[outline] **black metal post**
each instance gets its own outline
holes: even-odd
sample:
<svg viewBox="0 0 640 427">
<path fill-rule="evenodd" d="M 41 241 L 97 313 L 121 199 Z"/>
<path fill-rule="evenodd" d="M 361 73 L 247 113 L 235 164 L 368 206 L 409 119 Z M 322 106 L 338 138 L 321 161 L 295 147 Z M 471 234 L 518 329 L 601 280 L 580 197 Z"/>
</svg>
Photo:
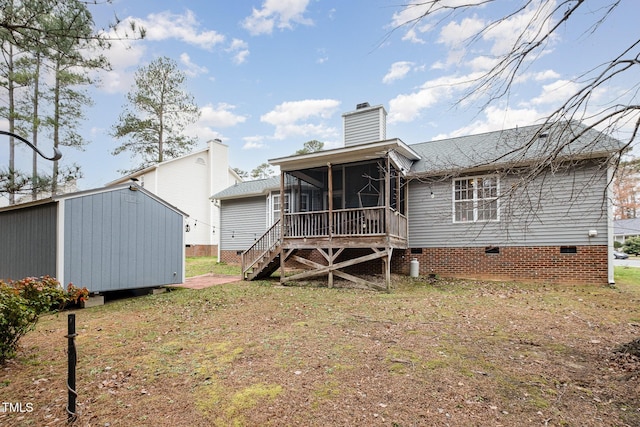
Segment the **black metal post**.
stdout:
<svg viewBox="0 0 640 427">
<path fill-rule="evenodd" d="M 47 160 L 55 161 L 60 159 L 63 156 L 57 147 L 53 147 L 54 155 L 50 157 L 47 156 L 42 152 L 34 145 L 30 142 L 24 138 L 14 133 L 6 131 L 0 130 L 0 135 L 6 135 L 14 138 L 19 140 L 28 145 L 28 146 L 42 157 Z"/>
<path fill-rule="evenodd" d="M 76 332 L 75 323 L 75 314 L 68 314 L 68 333 L 66 336 L 68 339 L 68 379 L 67 383 L 68 389 L 68 403 L 67 408 L 68 418 L 67 422 L 72 423 L 77 419 L 76 408 L 76 401 L 77 393 L 75 389 L 76 387 L 76 365 L 77 359 L 75 343 Z"/>
</svg>

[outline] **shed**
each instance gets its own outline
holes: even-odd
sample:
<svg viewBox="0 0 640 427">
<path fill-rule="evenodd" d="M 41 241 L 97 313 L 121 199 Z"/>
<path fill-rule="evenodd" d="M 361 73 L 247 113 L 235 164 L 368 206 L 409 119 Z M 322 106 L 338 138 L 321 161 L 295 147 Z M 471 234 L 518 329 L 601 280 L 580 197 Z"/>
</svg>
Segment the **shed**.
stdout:
<svg viewBox="0 0 640 427">
<path fill-rule="evenodd" d="M 184 282 L 184 223 L 186 214 L 138 185 L 127 183 L 119 185 L 55 196 L 50 198 L 0 209 L 0 240 L 3 244 L 2 256 L 0 256 L 0 279 L 19 279 L 24 277 L 49 275 L 56 278 L 63 284 L 72 283 L 77 286 L 84 286 L 92 293 L 153 287 Z"/>
</svg>

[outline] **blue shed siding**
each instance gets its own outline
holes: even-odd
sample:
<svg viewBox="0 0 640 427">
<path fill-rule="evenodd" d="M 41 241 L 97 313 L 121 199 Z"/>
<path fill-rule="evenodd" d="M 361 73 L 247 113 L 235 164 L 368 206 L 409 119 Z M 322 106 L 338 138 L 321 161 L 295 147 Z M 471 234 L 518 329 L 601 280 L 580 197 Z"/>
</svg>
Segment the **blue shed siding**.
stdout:
<svg viewBox="0 0 640 427">
<path fill-rule="evenodd" d="M 141 191 L 132 191 L 126 189 L 104 192 L 64 200 L 65 229 L 64 280 L 80 286 L 86 286 L 91 292 L 102 292 L 179 283 L 182 281 L 184 264 L 183 223 L 182 216 Z"/>
<path fill-rule="evenodd" d="M 4 211 L 0 213 L 0 241 L 2 245 L 0 252 L 0 279 L 11 279 L 16 280 L 31 276 L 56 275 L 56 202 L 48 203 L 20 209 Z"/>
</svg>

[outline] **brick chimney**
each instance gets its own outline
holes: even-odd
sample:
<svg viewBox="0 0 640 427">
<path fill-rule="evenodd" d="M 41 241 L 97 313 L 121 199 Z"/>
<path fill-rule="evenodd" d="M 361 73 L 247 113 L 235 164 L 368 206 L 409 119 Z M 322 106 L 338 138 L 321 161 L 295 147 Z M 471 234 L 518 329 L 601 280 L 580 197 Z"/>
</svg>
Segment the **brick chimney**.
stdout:
<svg viewBox="0 0 640 427">
<path fill-rule="evenodd" d="M 349 146 L 374 142 L 381 141 L 386 139 L 386 119 L 387 113 L 383 106 L 381 105 L 371 107 L 368 102 L 357 104 L 356 110 L 342 115 L 343 119 L 343 138 L 345 146 Z"/>
</svg>

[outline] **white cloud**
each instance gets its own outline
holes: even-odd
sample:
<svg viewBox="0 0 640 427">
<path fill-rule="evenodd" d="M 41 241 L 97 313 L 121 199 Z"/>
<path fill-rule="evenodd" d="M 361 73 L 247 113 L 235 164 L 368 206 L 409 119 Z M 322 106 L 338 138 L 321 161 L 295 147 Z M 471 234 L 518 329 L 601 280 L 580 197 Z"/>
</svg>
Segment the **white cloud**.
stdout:
<svg viewBox="0 0 640 427">
<path fill-rule="evenodd" d="M 543 86 L 541 95 L 531 100 L 531 104 L 535 105 L 563 103 L 573 95 L 575 95 L 580 89 L 580 85 L 574 81 L 566 80 L 558 80 L 550 84 Z"/>
<path fill-rule="evenodd" d="M 426 82 L 414 93 L 398 95 L 389 102 L 390 111 L 388 116 L 389 123 L 406 122 L 412 121 L 419 117 L 422 110 L 432 107 L 437 103 L 441 102 L 445 103 L 453 99 L 454 96 L 469 88 L 473 84 L 473 80 L 479 76 L 473 74 L 457 77 L 452 76 L 448 76 Z"/>
<path fill-rule="evenodd" d="M 145 18 L 127 17 L 120 22 L 118 29 L 129 28 L 133 22 L 138 27 L 143 27 L 147 33 L 143 40 L 129 40 L 123 39 L 123 30 L 112 29 L 105 35 L 112 40 L 111 48 L 100 52 L 106 56 L 112 67 L 111 71 L 98 73 L 101 84 L 100 89 L 108 93 L 126 92 L 134 82 L 133 71 L 142 63 L 147 50 L 146 43 L 150 41 L 162 41 L 170 39 L 175 39 L 208 50 L 225 41 L 224 36 L 214 31 L 200 31 L 200 25 L 193 12 L 187 10 L 184 14 L 174 14 L 168 11 L 149 15 Z M 187 58 L 181 57 L 181 61 L 187 66 L 187 75 L 195 75 L 207 72 L 206 68 L 195 65 Z"/>
<path fill-rule="evenodd" d="M 341 101 L 329 99 L 322 99 L 314 100 L 308 100 L 285 102 L 275 107 L 275 109 L 261 116 L 260 121 L 276 126 L 273 138 L 278 139 L 285 139 L 289 137 L 313 137 L 319 139 L 326 139 L 335 138 L 338 131 L 334 128 L 327 125 L 325 121 L 330 118 L 336 111 Z"/>
<path fill-rule="evenodd" d="M 329 59 L 328 52 L 327 54 L 327 49 L 324 48 L 321 48 L 317 49 L 318 56 L 319 54 L 317 61 L 316 59 L 316 63 L 321 64 L 322 64 L 328 61 Z"/>
<path fill-rule="evenodd" d="M 427 13 L 432 17 L 437 17 L 442 13 L 447 13 L 447 8 L 465 5 L 483 4 L 486 0 L 428 0 L 415 3 L 411 2 L 408 4 L 399 12 L 394 13 L 392 20 L 388 27 L 394 29 L 405 26 L 406 30 L 402 40 L 422 44 L 426 42 L 419 35 L 419 33 L 425 33 L 434 28 L 433 24 L 427 20 L 421 20 Z"/>
<path fill-rule="evenodd" d="M 244 137 L 243 139 L 245 142 L 242 148 L 244 150 L 257 149 L 261 149 L 266 147 L 266 144 L 264 142 L 264 137 L 260 136 L 250 136 L 248 137 Z"/>
<path fill-rule="evenodd" d="M 547 116 L 546 114 L 535 109 L 527 108 L 513 109 L 508 107 L 498 106 L 490 106 L 483 111 L 484 118 L 475 121 L 467 126 L 455 130 L 449 133 L 436 135 L 433 140 L 443 139 L 489 132 L 533 124 Z"/>
<path fill-rule="evenodd" d="M 112 39 L 111 48 L 94 52 L 96 56 L 100 54 L 104 55 L 111 65 L 111 71 L 96 71 L 95 74 L 100 82 L 99 89 L 108 93 L 116 93 L 125 92 L 130 88 L 134 81 L 133 74 L 130 69 L 139 65 L 146 51 L 146 47 L 138 41 L 121 39 L 122 34 L 118 34 L 117 30 L 111 30 L 105 34 L 105 37 Z M 119 25 L 128 27 L 132 18 L 128 18 Z"/>
<path fill-rule="evenodd" d="M 399 61 L 392 64 L 390 69 L 387 73 L 383 78 L 383 83 L 390 83 L 397 80 L 404 78 L 411 70 L 414 64 L 413 62 L 407 61 Z"/>
<path fill-rule="evenodd" d="M 441 31 L 439 37 L 438 42 L 446 45 L 451 48 L 458 49 L 464 47 L 471 38 L 486 27 L 487 23 L 476 17 L 471 18 L 465 18 L 459 22 L 453 21 L 444 26 Z"/>
<path fill-rule="evenodd" d="M 146 32 L 146 39 L 152 41 L 161 41 L 169 39 L 176 39 L 186 43 L 195 45 L 206 50 L 212 50 L 213 47 L 224 42 L 225 36 L 220 34 L 213 30 L 199 31 L 200 24 L 192 11 L 188 10 L 183 14 L 175 14 L 168 11 L 153 14 L 149 14 L 146 19 L 135 19 L 138 24 L 145 28 Z"/>
<path fill-rule="evenodd" d="M 310 0 L 265 0 L 261 9 L 257 9 L 253 8 L 252 14 L 242 22 L 242 26 L 253 35 L 272 34 L 274 27 L 281 29 L 292 29 L 294 23 L 305 25 L 313 25 L 313 20 L 303 17 Z"/>
<path fill-rule="evenodd" d="M 187 76 L 191 77 L 195 77 L 199 75 L 208 73 L 208 69 L 206 67 L 200 66 L 192 62 L 190 56 L 186 53 L 182 53 L 180 56 L 180 61 L 186 68 L 184 72 Z"/>
<path fill-rule="evenodd" d="M 220 103 L 216 105 L 208 104 L 200 109 L 200 114 L 199 123 L 203 125 L 218 127 L 231 127 L 244 122 L 248 119 L 244 116 L 236 114 L 232 111 L 237 107 L 226 103 Z"/>
<path fill-rule="evenodd" d="M 248 44 L 244 41 L 240 39 L 234 38 L 229 47 L 225 50 L 233 54 L 233 59 L 234 63 L 239 64 L 245 63 L 249 54 Z"/>
</svg>

